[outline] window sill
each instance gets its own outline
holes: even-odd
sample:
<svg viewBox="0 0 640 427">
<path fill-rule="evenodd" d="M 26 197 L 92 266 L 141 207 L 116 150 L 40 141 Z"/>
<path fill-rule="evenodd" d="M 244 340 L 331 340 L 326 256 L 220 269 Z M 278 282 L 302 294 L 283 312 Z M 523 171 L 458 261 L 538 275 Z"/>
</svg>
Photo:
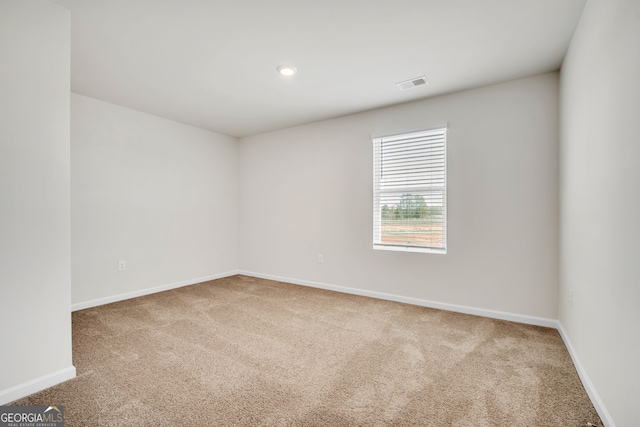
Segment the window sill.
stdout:
<svg viewBox="0 0 640 427">
<path fill-rule="evenodd" d="M 373 249 L 376 250 L 394 251 L 405 252 L 410 252 L 425 253 L 438 254 L 442 255 L 446 254 L 446 249 L 437 249 L 420 247 L 410 246 L 402 246 L 380 245 L 374 244 Z"/>
</svg>

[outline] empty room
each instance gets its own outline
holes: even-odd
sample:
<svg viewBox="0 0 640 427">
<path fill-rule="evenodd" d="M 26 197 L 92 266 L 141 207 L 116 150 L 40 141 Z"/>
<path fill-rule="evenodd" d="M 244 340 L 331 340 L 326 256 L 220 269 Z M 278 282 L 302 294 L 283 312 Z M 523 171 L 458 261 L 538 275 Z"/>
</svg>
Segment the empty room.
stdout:
<svg viewBox="0 0 640 427">
<path fill-rule="evenodd" d="M 396 1 L 318 0 L 0 0 L 0 323 L 0 426 L 481 426 L 634 427 L 640 418 L 640 135 L 640 0 L 402 0 Z"/>
</svg>

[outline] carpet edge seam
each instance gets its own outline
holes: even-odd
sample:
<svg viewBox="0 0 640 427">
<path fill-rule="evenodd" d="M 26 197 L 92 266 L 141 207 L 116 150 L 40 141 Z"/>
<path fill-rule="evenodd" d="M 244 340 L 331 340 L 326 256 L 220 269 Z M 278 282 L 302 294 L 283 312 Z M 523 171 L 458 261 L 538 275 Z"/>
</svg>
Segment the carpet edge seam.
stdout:
<svg viewBox="0 0 640 427">
<path fill-rule="evenodd" d="M 328 290 L 398 302 L 414 305 L 485 317 L 522 323 L 538 326 L 548 327 L 558 329 L 558 321 L 554 319 L 545 318 L 473 307 L 439 302 L 404 296 L 399 295 L 348 287 L 273 275 L 259 273 L 243 270 L 239 270 L 238 274 L 253 277 L 284 282 Z"/>
<path fill-rule="evenodd" d="M 129 299 L 165 291 L 204 282 L 232 276 L 240 274 L 239 270 L 233 270 L 225 272 L 211 275 L 182 281 L 132 291 L 110 296 L 103 297 L 87 301 L 71 304 L 71 310 L 72 312 Z"/>
<path fill-rule="evenodd" d="M 72 365 L 65 368 L 41 376 L 0 391 L 0 405 L 4 405 L 32 394 L 56 385 L 76 377 L 76 367 Z"/>
<path fill-rule="evenodd" d="M 583 386 L 602 421 L 606 427 L 616 427 L 616 426 L 610 414 L 604 404 L 596 389 L 579 359 L 577 354 L 561 322 L 558 319 L 558 325 L 557 329 L 568 351 Z"/>
</svg>

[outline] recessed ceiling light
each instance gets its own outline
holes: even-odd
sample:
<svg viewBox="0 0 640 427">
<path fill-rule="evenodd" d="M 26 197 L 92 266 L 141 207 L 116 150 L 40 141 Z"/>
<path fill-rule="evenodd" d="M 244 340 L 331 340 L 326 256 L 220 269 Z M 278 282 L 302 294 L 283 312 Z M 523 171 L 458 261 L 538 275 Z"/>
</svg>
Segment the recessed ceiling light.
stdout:
<svg viewBox="0 0 640 427">
<path fill-rule="evenodd" d="M 297 69 L 295 67 L 287 65 L 282 65 L 276 68 L 279 74 L 285 77 L 290 77 L 296 74 L 297 73 Z"/>
</svg>

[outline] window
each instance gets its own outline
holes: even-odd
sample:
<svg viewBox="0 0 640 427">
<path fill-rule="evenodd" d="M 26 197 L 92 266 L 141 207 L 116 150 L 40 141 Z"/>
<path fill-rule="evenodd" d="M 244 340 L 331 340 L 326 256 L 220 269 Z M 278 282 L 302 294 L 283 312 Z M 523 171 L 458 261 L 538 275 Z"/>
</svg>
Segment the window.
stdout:
<svg viewBox="0 0 640 427">
<path fill-rule="evenodd" d="M 435 129 L 373 138 L 374 156 L 374 249 L 440 253 L 446 253 L 446 141 L 447 127 L 445 125 Z"/>
</svg>

